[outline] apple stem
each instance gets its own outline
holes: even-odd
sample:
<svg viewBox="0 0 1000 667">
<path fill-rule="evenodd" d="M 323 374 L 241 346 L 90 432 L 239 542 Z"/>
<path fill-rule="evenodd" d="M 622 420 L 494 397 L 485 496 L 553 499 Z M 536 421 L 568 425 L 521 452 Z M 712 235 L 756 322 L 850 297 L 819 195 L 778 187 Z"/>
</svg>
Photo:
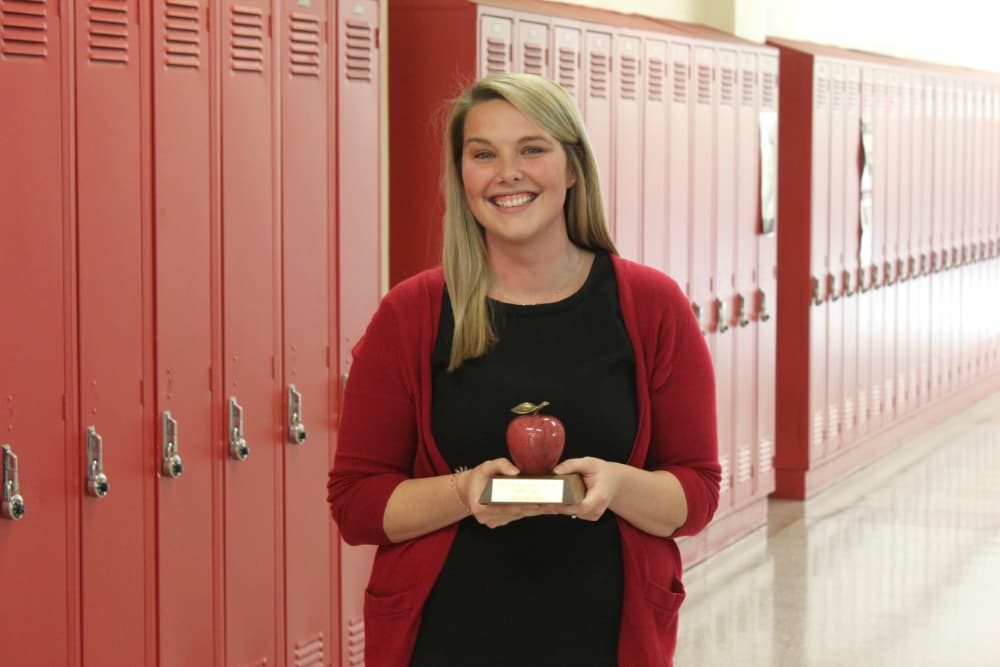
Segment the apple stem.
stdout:
<svg viewBox="0 0 1000 667">
<path fill-rule="evenodd" d="M 530 414 L 536 415 L 544 408 L 551 404 L 547 401 L 543 401 L 535 407 L 535 408 Z"/>
</svg>

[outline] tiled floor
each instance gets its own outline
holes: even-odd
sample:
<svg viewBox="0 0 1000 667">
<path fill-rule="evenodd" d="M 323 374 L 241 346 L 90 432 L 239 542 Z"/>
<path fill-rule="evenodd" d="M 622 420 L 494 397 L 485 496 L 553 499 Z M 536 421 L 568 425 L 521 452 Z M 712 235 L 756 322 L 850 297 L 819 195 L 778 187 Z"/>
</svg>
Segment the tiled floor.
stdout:
<svg viewBox="0 0 1000 667">
<path fill-rule="evenodd" d="M 686 573 L 688 597 L 681 611 L 676 667 L 842 667 L 915 667 L 1000 666 L 1000 396 L 995 394 L 806 502 L 770 500 L 769 525 Z"/>
</svg>

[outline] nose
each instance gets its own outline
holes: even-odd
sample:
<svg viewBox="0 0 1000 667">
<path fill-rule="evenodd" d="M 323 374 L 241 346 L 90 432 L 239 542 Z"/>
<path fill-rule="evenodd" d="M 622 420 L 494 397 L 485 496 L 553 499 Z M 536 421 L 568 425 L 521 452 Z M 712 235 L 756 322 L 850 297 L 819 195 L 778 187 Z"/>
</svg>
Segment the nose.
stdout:
<svg viewBox="0 0 1000 667">
<path fill-rule="evenodd" d="M 499 159 L 497 177 L 500 182 L 515 182 L 520 180 L 522 175 L 519 156 L 505 156 Z"/>
</svg>

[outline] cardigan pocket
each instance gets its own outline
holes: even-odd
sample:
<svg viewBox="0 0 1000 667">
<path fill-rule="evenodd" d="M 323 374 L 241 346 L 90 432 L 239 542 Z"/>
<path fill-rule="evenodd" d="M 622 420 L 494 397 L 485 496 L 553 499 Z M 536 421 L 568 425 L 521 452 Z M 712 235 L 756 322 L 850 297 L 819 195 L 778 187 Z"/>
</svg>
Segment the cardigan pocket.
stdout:
<svg viewBox="0 0 1000 667">
<path fill-rule="evenodd" d="M 649 579 L 645 582 L 644 593 L 646 600 L 659 612 L 665 614 L 668 621 L 675 617 L 686 597 L 686 592 L 680 579 L 675 577 L 672 581 L 669 588 L 665 588 Z"/>
<path fill-rule="evenodd" d="M 389 617 L 407 614 L 413 608 L 411 591 L 405 591 L 398 593 L 383 595 L 372 593 L 370 588 L 365 590 L 364 599 L 365 616 Z"/>
</svg>

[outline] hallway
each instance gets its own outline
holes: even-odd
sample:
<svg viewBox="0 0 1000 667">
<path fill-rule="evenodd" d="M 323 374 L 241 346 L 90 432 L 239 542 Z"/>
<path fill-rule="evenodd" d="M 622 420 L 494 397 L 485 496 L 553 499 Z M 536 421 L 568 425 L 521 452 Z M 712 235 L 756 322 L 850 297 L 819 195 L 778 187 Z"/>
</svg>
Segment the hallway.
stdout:
<svg viewBox="0 0 1000 667">
<path fill-rule="evenodd" d="M 1000 396 L 996 393 L 901 446 L 892 453 L 808 501 L 770 500 L 768 525 L 686 573 L 687 600 L 682 608 L 676 663 L 677 667 L 845 667 L 982 667 L 1000 664 Z"/>
</svg>

